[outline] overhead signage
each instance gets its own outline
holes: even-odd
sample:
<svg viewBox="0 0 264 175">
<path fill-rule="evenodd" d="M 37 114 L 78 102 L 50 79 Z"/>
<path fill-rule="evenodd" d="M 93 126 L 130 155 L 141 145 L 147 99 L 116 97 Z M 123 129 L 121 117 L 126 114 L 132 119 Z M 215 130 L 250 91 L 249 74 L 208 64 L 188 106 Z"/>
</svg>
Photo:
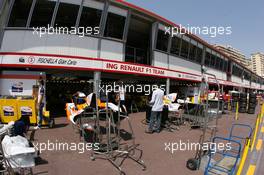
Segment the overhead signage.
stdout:
<svg viewBox="0 0 264 175">
<path fill-rule="evenodd" d="M 77 65 L 77 61 L 76 60 L 61 58 L 44 57 L 40 57 L 30 56 L 28 57 L 20 57 L 19 60 L 20 63 L 26 63 L 26 62 L 30 64 L 42 64 L 59 65 Z"/>
<path fill-rule="evenodd" d="M 165 76 L 165 70 L 149 67 L 142 66 L 129 64 L 115 63 L 106 63 L 105 65 L 105 69 L 112 70 L 122 71 L 129 72 L 142 73 L 146 74 L 159 75 Z"/>
<path fill-rule="evenodd" d="M 102 59 L 84 58 L 67 57 L 59 56 L 60 57 L 54 56 L 45 56 L 33 55 L 35 56 L 27 55 L 18 55 L 7 54 L 2 56 L 2 65 L 6 65 L 13 66 L 20 65 L 27 67 L 34 66 L 45 69 L 45 68 L 49 68 L 53 66 L 57 69 L 62 68 L 71 68 L 83 70 L 85 69 L 90 70 L 108 71 L 109 72 L 118 73 L 122 72 L 126 73 L 146 75 L 153 76 L 161 77 L 165 77 L 173 79 L 177 79 L 195 81 L 201 81 L 201 75 L 184 72 L 180 71 L 154 67 L 152 66 L 145 66 L 143 65 L 124 62 L 114 61 Z M 229 81 L 218 79 L 217 81 L 221 84 L 232 86 L 240 86 L 241 84 Z M 260 88 L 253 84 L 251 86 L 244 83 L 242 86 L 244 87 Z M 13 91 L 21 91 L 21 88 L 14 84 Z M 208 82 L 213 83 L 217 83 L 210 76 Z"/>
<path fill-rule="evenodd" d="M 61 57 L 53 56 L 45 56 L 32 55 L 34 56 L 28 55 L 3 55 L 2 60 L 2 65 L 14 65 L 33 66 L 51 68 L 49 67 L 54 66 L 57 68 L 76 68 L 76 70 L 81 69 L 108 71 L 113 73 L 117 72 L 118 73 L 122 72 L 126 73 L 146 75 L 152 76 L 165 77 L 171 78 L 188 80 L 195 81 L 201 81 L 201 75 L 192 74 L 179 71 L 175 70 L 172 70 L 150 66 L 145 66 L 143 65 L 130 63 L 99 59 L 87 58 L 81 58 L 67 57 L 59 56 Z"/>
</svg>

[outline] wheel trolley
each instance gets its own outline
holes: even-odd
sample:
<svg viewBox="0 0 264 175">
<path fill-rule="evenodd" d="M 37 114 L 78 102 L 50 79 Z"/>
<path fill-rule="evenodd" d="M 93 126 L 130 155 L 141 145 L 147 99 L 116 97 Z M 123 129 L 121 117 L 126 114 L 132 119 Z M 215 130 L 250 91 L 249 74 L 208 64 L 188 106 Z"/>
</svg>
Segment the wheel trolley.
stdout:
<svg viewBox="0 0 264 175">
<path fill-rule="evenodd" d="M 246 140 L 251 137 L 253 131 L 250 125 L 242 124 L 233 124 L 230 131 L 229 136 L 228 138 L 220 137 L 214 137 L 212 141 L 212 143 L 216 144 L 220 142 L 229 144 L 229 149 L 218 150 L 216 147 L 209 151 L 209 155 L 208 153 L 209 158 L 206 169 L 205 170 L 204 175 L 217 174 L 233 175 L 237 167 L 237 165 L 241 157 L 241 153 L 244 148 L 245 143 L 246 145 Z M 247 132 L 248 133 L 244 136 L 238 135 L 235 133 L 237 129 L 243 130 Z"/>
</svg>

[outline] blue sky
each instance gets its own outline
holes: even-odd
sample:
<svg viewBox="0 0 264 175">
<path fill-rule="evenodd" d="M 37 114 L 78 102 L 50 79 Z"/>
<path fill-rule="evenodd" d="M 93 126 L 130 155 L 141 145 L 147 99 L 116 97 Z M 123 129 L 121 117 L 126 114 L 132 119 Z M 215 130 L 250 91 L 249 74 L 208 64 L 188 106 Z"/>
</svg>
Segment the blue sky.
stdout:
<svg viewBox="0 0 264 175">
<path fill-rule="evenodd" d="M 201 38 L 212 44 L 216 43 L 219 44 L 229 45 L 241 51 L 248 57 L 249 57 L 251 53 L 258 52 L 264 52 L 264 0 L 241 1 L 237 0 L 223 0 L 219 1 L 205 0 L 200 1 L 196 0 L 130 0 L 126 1 L 149 10 L 172 21 L 177 24 L 181 24 L 185 26 L 197 26 L 201 27 L 206 26 L 221 26 L 225 27 L 232 26 L 232 35 L 219 35 L 214 38 L 207 35 L 200 35 Z"/>
</svg>

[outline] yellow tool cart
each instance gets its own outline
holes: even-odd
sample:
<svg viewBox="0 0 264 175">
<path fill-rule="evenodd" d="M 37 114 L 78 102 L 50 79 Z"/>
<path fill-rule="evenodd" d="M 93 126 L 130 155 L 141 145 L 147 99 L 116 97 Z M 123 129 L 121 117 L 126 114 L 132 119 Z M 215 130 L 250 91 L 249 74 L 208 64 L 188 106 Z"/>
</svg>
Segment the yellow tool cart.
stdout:
<svg viewBox="0 0 264 175">
<path fill-rule="evenodd" d="M 4 123 L 9 123 L 10 121 L 14 121 L 18 120 L 17 105 L 17 99 L 15 97 L 11 97 L 7 96 L 8 97 L 4 97 L 0 99 L 0 107 L 1 111 L 0 112 L 1 122 Z"/>
<path fill-rule="evenodd" d="M 0 99 L 0 110 L 1 108 L 0 114 L 0 118 L 2 123 L 8 123 L 11 121 L 15 121 L 19 120 L 22 116 L 28 116 L 29 118 L 30 124 L 35 125 L 38 123 L 38 112 L 36 109 L 36 99 L 30 96 L 26 97 L 4 97 Z M 44 107 L 43 114 L 43 120 L 42 125 L 50 127 L 54 127 L 54 119 L 50 119 L 49 111 L 46 111 Z"/>
<path fill-rule="evenodd" d="M 31 97 L 20 97 L 22 98 L 18 98 L 17 103 L 18 115 L 18 119 L 19 119 L 23 116 L 29 116 L 30 122 L 31 124 L 35 124 L 37 123 L 37 119 L 36 106 L 35 107 L 36 100 Z"/>
</svg>

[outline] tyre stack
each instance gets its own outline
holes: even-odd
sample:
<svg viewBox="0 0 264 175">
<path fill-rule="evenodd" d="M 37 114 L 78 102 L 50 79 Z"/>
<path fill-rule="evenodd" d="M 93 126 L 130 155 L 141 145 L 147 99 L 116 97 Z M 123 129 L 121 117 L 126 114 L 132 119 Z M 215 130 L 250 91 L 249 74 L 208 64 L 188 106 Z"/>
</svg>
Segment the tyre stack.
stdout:
<svg viewBox="0 0 264 175">
<path fill-rule="evenodd" d="M 236 106 L 238 101 L 239 103 L 239 93 L 232 93 L 232 104 L 231 108 L 232 106 L 232 111 L 235 112 L 236 110 Z"/>
<path fill-rule="evenodd" d="M 239 113 L 246 113 L 247 111 L 247 94 L 245 93 L 240 93 L 239 104 Z"/>
<path fill-rule="evenodd" d="M 248 114 L 255 114 L 255 110 L 257 103 L 256 94 L 249 94 L 249 101 L 248 110 Z"/>
</svg>

